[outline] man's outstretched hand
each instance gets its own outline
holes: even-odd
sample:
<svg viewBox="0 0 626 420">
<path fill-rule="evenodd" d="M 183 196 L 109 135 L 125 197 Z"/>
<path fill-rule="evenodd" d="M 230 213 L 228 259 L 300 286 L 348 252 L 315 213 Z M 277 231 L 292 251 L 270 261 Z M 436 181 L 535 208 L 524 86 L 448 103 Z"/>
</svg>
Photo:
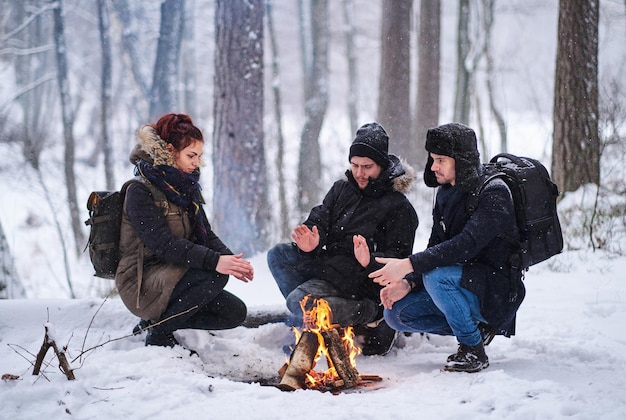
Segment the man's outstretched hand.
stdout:
<svg viewBox="0 0 626 420">
<path fill-rule="evenodd" d="M 297 245 L 299 249 L 305 252 L 310 252 L 314 250 L 319 244 L 320 239 L 318 230 L 317 226 L 313 226 L 312 230 L 305 225 L 300 225 L 295 227 L 292 233 L 292 238 Z"/>
</svg>

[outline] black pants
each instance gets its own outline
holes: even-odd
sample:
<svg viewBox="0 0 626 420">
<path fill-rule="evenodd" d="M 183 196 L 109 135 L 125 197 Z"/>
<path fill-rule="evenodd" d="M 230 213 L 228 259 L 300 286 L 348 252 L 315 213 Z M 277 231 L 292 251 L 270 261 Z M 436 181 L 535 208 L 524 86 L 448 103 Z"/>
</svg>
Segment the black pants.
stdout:
<svg viewBox="0 0 626 420">
<path fill-rule="evenodd" d="M 246 305 L 239 298 L 223 289 L 227 283 L 229 277 L 215 272 L 198 269 L 190 269 L 181 279 L 174 289 L 167 308 L 161 316 L 159 321 L 172 317 L 171 319 L 154 327 L 156 333 L 163 333 L 172 332 L 179 329 L 192 329 L 215 330 L 235 328 L 243 323 L 247 314 Z"/>
</svg>

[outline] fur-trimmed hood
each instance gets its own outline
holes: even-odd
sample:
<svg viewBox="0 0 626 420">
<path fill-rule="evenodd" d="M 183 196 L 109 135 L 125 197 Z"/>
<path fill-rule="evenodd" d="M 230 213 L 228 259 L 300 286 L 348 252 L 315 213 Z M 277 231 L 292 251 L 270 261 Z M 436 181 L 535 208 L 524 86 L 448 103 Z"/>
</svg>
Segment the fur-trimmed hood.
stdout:
<svg viewBox="0 0 626 420">
<path fill-rule="evenodd" d="M 152 125 L 146 124 L 139 128 L 136 135 L 137 143 L 130 155 L 129 160 L 133 165 L 137 164 L 138 160 L 143 160 L 150 163 L 155 166 L 164 165 L 176 167 L 175 160 L 171 153 L 167 149 L 167 142 L 160 137 Z M 200 166 L 204 166 L 204 161 L 200 158 Z"/>
<path fill-rule="evenodd" d="M 364 192 L 370 191 L 376 194 L 376 191 L 381 191 L 381 187 L 385 185 L 391 185 L 391 188 L 396 191 L 401 193 L 406 194 L 412 189 L 416 176 L 415 170 L 407 161 L 392 154 L 388 155 L 389 164 L 388 168 L 383 170 L 378 178 L 369 183 Z M 356 184 L 350 169 L 345 172 L 346 179 Z"/>
</svg>

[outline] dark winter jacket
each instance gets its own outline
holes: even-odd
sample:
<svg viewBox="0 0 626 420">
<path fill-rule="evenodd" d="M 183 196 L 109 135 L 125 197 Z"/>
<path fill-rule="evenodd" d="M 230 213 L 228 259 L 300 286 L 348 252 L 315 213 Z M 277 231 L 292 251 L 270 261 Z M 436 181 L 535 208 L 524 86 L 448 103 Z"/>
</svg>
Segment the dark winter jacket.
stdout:
<svg viewBox="0 0 626 420">
<path fill-rule="evenodd" d="M 128 187 L 125 198 L 120 237 L 120 260 L 116 276 L 116 283 L 121 299 L 131 312 L 143 319 L 150 320 L 157 320 L 167 307 L 173 289 L 189 268 L 198 268 L 214 272 L 215 276 L 222 276 L 215 271 L 220 255 L 228 255 L 233 254 L 213 232 L 202 208 L 197 217 L 203 218 L 208 235 L 208 242 L 206 246 L 195 244 L 192 240 L 193 234 L 188 215 L 182 208 L 167 200 L 164 206 L 157 206 L 150 188 L 145 183 L 137 182 Z M 138 136 L 138 146 L 131 154 L 131 162 L 135 163 L 139 159 L 162 164 L 170 163 L 166 153 L 154 138 L 155 132 L 141 129 Z M 138 264 L 143 257 L 143 265 Z M 142 271 L 142 275 L 138 275 L 138 270 Z"/>
<path fill-rule="evenodd" d="M 427 151 L 455 158 L 457 180 L 454 187 L 448 184 L 439 186 L 433 213 L 433 225 L 427 250 L 409 256 L 415 273 L 410 278 L 422 287 L 421 279 L 423 274 L 435 268 L 460 264 L 463 268 L 461 286 L 477 295 L 481 303 L 481 313 L 487 322 L 501 334 L 510 335 L 514 333 L 514 318 L 525 292 L 521 279 L 515 278 L 512 286 L 510 257 L 515 247 L 505 237 L 517 238 L 517 231 L 513 201 L 509 187 L 500 179 L 491 180 L 479 194 L 475 212 L 468 211 L 467 198 L 481 187 L 484 175 L 472 131 L 470 135 L 466 132 L 456 130 L 456 125 L 452 124 L 454 131 L 445 131 L 449 126 L 443 126 L 431 130 L 427 136 Z M 431 170 L 432 160 L 430 156 L 425 172 L 425 180 L 428 186 L 437 185 Z M 510 291 L 518 292 L 515 302 L 509 302 Z M 459 179 L 459 173 L 465 177 Z"/>
<path fill-rule="evenodd" d="M 390 154 L 390 166 L 375 180 L 371 180 L 366 188 L 360 190 L 349 169 L 346 173 L 346 179 L 336 181 L 327 194 L 321 205 L 313 208 L 304 224 L 310 227 L 317 226 L 320 236 L 320 243 L 317 249 L 307 254 L 310 258 L 306 263 L 318 268 L 318 276 L 334 285 L 344 297 L 357 299 L 368 298 L 378 302 L 380 287 L 366 276 L 382 266 L 375 261 L 374 257 L 385 257 L 404 258 L 411 254 L 418 222 L 417 214 L 405 195 L 414 179 L 413 169 Z M 371 254 L 371 263 L 364 269 L 354 257 L 353 235 L 362 235 L 367 241 Z"/>
</svg>

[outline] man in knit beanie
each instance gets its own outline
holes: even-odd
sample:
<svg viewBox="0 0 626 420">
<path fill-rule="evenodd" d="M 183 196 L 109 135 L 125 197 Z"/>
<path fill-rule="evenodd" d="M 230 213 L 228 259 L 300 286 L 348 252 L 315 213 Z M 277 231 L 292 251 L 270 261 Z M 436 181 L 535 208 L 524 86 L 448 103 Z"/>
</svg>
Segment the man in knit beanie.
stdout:
<svg viewBox="0 0 626 420">
<path fill-rule="evenodd" d="M 509 301 L 511 286 L 510 274 L 511 270 L 510 257 L 515 247 L 508 238 L 518 238 L 514 207 L 510 190 L 502 179 L 496 178 L 486 183 L 479 195 L 475 210 L 470 212 L 467 199 L 483 185 L 483 167 L 480 162 L 475 133 L 472 129 L 462 124 L 451 123 L 428 129 L 425 148 L 429 153 L 424 175 L 425 185 L 438 188 L 433 213 L 433 225 L 427 249 L 404 258 L 377 258 L 378 262 L 386 265 L 369 276 L 382 286 L 381 300 L 385 308 L 384 318 L 392 328 L 401 331 L 455 336 L 459 344 L 458 351 L 448 357 L 443 370 L 458 372 L 476 372 L 490 366 L 485 347 L 496 333 L 507 336 L 514 334 L 515 314 L 524 296 L 524 287 L 520 279 L 517 285 L 517 301 Z"/>
<path fill-rule="evenodd" d="M 349 152 L 350 169 L 345 172 L 345 177 L 335 182 L 320 205 L 313 208 L 305 222 L 295 227 L 292 233 L 293 242 L 278 244 L 267 252 L 268 265 L 296 323 L 301 323 L 303 315 L 301 304 L 306 297 L 327 300 L 332 312 L 332 323 L 345 327 L 354 326 L 361 340 L 363 355 L 386 354 L 392 347 L 397 332 L 384 322 L 380 300 L 380 286 L 370 280 L 368 274 L 383 266 L 374 259 L 379 256 L 401 258 L 411 254 L 418 221 L 416 212 L 405 195 L 415 178 L 412 168 L 395 156 L 388 153 L 389 137 L 381 125 L 374 122 L 362 126 L 357 131 Z"/>
</svg>

